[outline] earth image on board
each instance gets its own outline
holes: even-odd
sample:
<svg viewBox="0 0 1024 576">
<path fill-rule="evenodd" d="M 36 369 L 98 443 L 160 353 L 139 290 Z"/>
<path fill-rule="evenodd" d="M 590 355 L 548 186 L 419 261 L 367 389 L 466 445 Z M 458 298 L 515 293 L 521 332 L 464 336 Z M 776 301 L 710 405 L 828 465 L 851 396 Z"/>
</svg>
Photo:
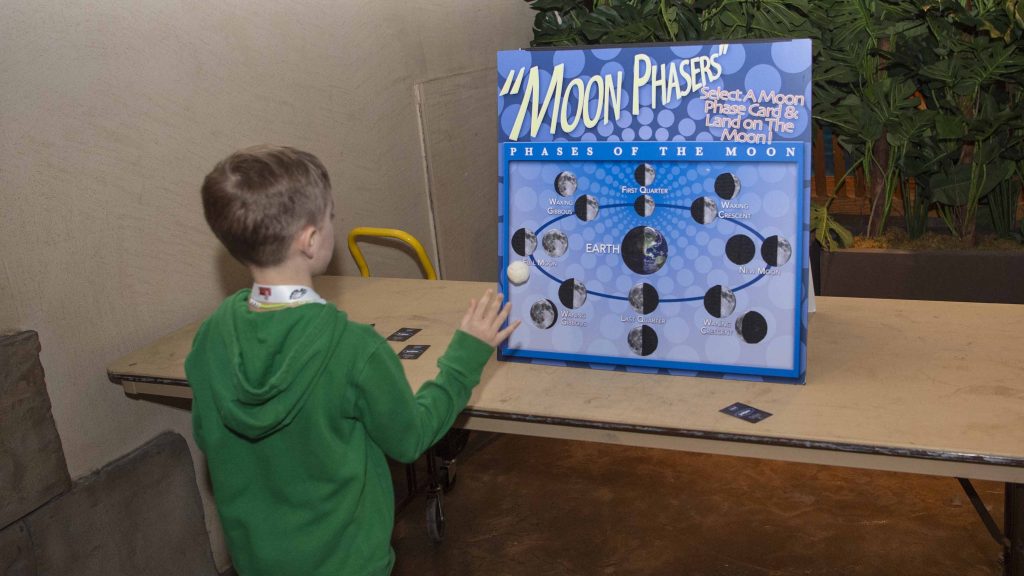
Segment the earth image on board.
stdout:
<svg viewBox="0 0 1024 576">
<path fill-rule="evenodd" d="M 652 227 L 646 226 L 632 228 L 624 237 L 621 250 L 624 263 L 634 272 L 640 274 L 652 274 L 656 272 L 666 263 L 668 255 L 668 245 L 666 239 L 660 231 Z"/>
</svg>

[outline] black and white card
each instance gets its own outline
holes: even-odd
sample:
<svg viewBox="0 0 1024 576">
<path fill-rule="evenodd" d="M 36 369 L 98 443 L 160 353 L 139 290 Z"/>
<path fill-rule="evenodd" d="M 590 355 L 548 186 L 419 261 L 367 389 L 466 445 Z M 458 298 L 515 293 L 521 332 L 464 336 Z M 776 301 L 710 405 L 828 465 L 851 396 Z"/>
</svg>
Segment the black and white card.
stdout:
<svg viewBox="0 0 1024 576">
<path fill-rule="evenodd" d="M 398 354 L 399 358 L 404 359 L 418 359 L 429 347 L 429 345 L 406 345 Z"/>
<path fill-rule="evenodd" d="M 418 328 L 403 327 L 396 331 L 394 333 L 387 337 L 387 340 L 392 341 L 405 341 L 422 330 Z"/>
<path fill-rule="evenodd" d="M 719 411 L 721 412 L 753 423 L 757 423 L 773 415 L 772 414 L 745 404 L 737 402 Z"/>
</svg>

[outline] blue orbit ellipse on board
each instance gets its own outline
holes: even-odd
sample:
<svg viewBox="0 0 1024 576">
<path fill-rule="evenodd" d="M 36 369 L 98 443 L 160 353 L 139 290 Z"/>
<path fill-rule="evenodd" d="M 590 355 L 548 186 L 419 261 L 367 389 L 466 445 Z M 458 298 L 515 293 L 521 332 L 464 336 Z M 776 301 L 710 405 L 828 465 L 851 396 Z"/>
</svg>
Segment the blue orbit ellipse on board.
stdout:
<svg viewBox="0 0 1024 576">
<path fill-rule="evenodd" d="M 522 326 L 499 349 L 499 359 L 645 372 L 801 383 L 805 379 L 807 322 L 811 48 L 807 39 L 706 44 L 629 46 L 594 49 L 537 49 L 498 53 L 499 193 L 499 282 Z"/>
</svg>

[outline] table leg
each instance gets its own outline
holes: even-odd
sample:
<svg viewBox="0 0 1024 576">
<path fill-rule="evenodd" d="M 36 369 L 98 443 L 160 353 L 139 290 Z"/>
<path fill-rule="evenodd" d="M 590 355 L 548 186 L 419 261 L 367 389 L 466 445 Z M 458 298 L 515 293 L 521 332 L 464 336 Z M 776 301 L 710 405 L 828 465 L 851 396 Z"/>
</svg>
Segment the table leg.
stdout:
<svg viewBox="0 0 1024 576">
<path fill-rule="evenodd" d="M 1024 576 L 1024 484 L 1012 483 L 1007 482 L 1005 486 L 1005 500 L 1004 533 L 1009 542 L 1004 559 L 1004 576 Z"/>
</svg>

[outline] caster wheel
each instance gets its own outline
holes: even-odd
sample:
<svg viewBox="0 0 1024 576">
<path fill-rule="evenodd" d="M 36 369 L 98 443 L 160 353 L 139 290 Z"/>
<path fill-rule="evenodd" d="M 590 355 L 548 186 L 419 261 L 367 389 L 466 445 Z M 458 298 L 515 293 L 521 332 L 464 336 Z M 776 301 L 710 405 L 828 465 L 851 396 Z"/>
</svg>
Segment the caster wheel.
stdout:
<svg viewBox="0 0 1024 576">
<path fill-rule="evenodd" d="M 441 494 L 434 496 L 428 497 L 427 502 L 426 517 L 427 531 L 430 538 L 434 543 L 439 543 L 443 541 L 444 537 L 446 520 L 445 519 L 443 507 L 443 498 Z"/>
<path fill-rule="evenodd" d="M 454 458 L 450 460 L 443 460 L 439 469 L 441 476 L 441 484 L 445 493 L 447 493 L 453 489 L 456 483 L 457 475 L 456 461 Z"/>
</svg>

